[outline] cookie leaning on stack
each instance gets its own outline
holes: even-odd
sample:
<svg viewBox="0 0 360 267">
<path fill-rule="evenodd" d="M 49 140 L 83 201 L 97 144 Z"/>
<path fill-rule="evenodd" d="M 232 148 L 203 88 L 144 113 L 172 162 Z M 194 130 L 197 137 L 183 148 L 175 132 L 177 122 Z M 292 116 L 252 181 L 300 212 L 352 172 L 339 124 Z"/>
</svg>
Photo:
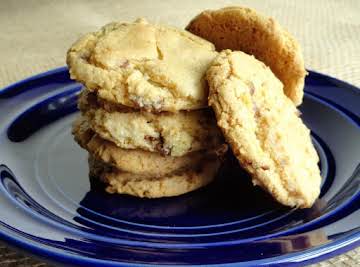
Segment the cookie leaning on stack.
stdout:
<svg viewBox="0 0 360 267">
<path fill-rule="evenodd" d="M 217 54 L 212 44 L 185 31 L 163 26 L 150 24 L 144 20 L 138 20 L 133 23 L 112 23 L 103 27 L 100 31 L 85 35 L 70 48 L 67 55 L 67 64 L 72 78 L 84 84 L 84 88 L 79 97 L 79 107 L 81 115 L 74 124 L 73 133 L 78 144 L 89 152 L 90 175 L 95 175 L 107 184 L 107 191 L 113 193 L 121 193 L 150 198 L 179 195 L 196 189 L 209 183 L 215 176 L 220 164 L 220 160 L 226 149 L 212 113 L 207 108 L 207 86 L 204 77 L 209 65 Z"/>
<path fill-rule="evenodd" d="M 251 174 L 253 183 L 260 186 L 270 193 L 279 202 L 285 205 L 303 208 L 311 207 L 319 194 L 321 181 L 320 171 L 317 164 L 319 160 L 318 156 L 311 142 L 310 131 L 303 123 L 295 106 L 283 92 L 283 85 L 266 65 L 254 57 L 240 51 L 223 50 L 216 58 L 207 72 L 207 79 L 210 86 L 209 103 L 213 108 L 217 117 L 217 121 L 241 166 Z"/>
</svg>

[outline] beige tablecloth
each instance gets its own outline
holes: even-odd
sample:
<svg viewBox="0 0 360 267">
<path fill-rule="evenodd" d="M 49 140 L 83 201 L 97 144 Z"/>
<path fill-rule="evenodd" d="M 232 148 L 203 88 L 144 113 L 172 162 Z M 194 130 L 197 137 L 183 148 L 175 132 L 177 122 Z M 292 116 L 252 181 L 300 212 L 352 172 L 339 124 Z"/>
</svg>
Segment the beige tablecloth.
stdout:
<svg viewBox="0 0 360 267">
<path fill-rule="evenodd" d="M 23 78 L 52 68 L 65 65 L 65 54 L 67 49 L 82 33 L 95 30 L 102 25 L 114 20 L 128 21 L 140 17 L 145 17 L 152 21 L 164 23 L 180 27 L 184 27 L 193 16 L 202 10 L 217 8 L 228 5 L 242 5 L 255 8 L 262 12 L 273 16 L 291 32 L 295 35 L 302 45 L 307 68 L 328 74 L 356 85 L 360 86 L 360 0 L 337 1 L 333 0 L 279 1 L 252 0 L 248 1 L 223 1 L 209 0 L 197 1 L 185 0 L 151 1 L 126 0 L 102 1 L 41 1 L 0 0 L 0 87 L 4 86 Z M 24 258 L 0 245 L 0 266 L 30 266 L 34 262 Z M 360 266 L 360 248 L 334 259 L 323 262 L 318 266 Z"/>
</svg>

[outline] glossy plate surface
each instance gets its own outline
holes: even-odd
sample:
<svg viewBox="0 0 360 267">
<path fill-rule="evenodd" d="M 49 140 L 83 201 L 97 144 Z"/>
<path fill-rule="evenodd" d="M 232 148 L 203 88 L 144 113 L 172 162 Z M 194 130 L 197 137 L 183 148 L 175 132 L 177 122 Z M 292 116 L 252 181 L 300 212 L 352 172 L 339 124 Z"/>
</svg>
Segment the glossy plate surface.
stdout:
<svg viewBox="0 0 360 267">
<path fill-rule="evenodd" d="M 320 165 L 323 179 L 321 196 L 312 209 L 300 210 L 286 208 L 274 202 L 266 193 L 251 185 L 249 178 L 230 154 L 214 183 L 200 190 L 178 197 L 154 200 L 137 199 L 132 197 L 106 194 L 96 182 L 89 181 L 86 154 L 73 140 L 71 133 L 71 124 L 77 114 L 76 99 L 80 86 L 69 79 L 66 68 L 60 68 L 25 80 L 0 90 L 0 237 L 9 243 L 51 260 L 68 264 L 89 266 L 94 265 L 112 266 L 152 264 L 177 265 L 214 264 L 254 266 L 290 264 L 303 265 L 342 253 L 360 244 L 360 90 L 339 80 L 313 72 L 307 77 L 305 98 L 301 109 L 303 121 L 311 128 L 314 143 L 321 159 Z"/>
</svg>

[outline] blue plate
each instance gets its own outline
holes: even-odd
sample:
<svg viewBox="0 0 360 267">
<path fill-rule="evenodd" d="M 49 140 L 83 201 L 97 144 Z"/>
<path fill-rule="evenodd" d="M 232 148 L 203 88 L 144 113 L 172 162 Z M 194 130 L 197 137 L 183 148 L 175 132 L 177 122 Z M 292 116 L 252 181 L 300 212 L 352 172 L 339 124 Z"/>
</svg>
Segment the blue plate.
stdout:
<svg viewBox="0 0 360 267">
<path fill-rule="evenodd" d="M 284 207 L 276 203 L 260 189 L 252 186 L 248 177 L 230 153 L 214 183 L 200 190 L 178 197 L 149 200 L 104 193 L 100 185 L 88 178 L 86 153 L 75 144 L 70 132 L 71 124 L 77 114 L 76 98 L 81 86 L 70 80 L 66 68 L 60 68 L 25 80 L 0 90 L 0 237 L 9 243 L 52 261 L 75 265 L 98 266 L 144 265 L 149 264 L 179 265 L 216 264 L 245 266 L 284 265 L 304 265 L 342 253 L 360 244 L 360 90 L 339 80 L 313 72 L 307 77 L 305 98 L 301 110 L 305 122 L 311 129 L 314 143 L 321 159 L 320 165 L 323 179 L 321 197 L 311 209 L 297 210 Z"/>
</svg>

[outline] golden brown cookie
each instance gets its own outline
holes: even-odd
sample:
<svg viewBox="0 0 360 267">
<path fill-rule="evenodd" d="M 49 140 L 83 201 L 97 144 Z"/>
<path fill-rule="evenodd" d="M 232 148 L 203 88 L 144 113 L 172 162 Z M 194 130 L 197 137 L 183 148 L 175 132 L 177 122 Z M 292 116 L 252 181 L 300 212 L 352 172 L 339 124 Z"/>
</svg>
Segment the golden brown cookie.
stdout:
<svg viewBox="0 0 360 267">
<path fill-rule="evenodd" d="M 127 173 L 107 166 L 93 158 L 89 156 L 89 163 L 90 175 L 98 177 L 105 183 L 107 184 L 106 191 L 110 193 L 126 194 L 143 198 L 156 198 L 176 196 L 184 194 L 205 186 L 211 182 L 215 177 L 221 163 L 220 159 L 216 158 L 209 160 L 205 160 L 199 164 L 188 169 L 187 168 L 162 176 L 158 177 Z"/>
<path fill-rule="evenodd" d="M 226 49 L 216 58 L 207 73 L 207 79 L 210 87 L 209 102 L 215 112 L 218 124 L 222 130 L 225 137 L 242 167 L 250 173 L 254 184 L 260 186 L 272 194 L 275 199 L 285 205 L 304 208 L 311 207 L 319 194 L 321 181 L 320 172 L 317 164 L 319 159 L 311 141 L 309 129 L 303 123 L 299 117 L 299 113 L 293 104 L 283 93 L 283 85 L 265 64 L 242 52 L 232 52 Z"/>
<path fill-rule="evenodd" d="M 205 158 L 216 157 L 220 157 L 225 153 L 227 148 L 226 145 L 219 146 L 218 148 L 207 151 L 200 151 L 191 153 L 181 157 L 164 156 L 158 153 L 150 152 L 137 149 L 129 150 L 123 149 L 118 147 L 114 144 L 101 138 L 91 130 L 89 125 L 83 117 L 79 117 L 75 122 L 73 126 L 73 134 L 75 139 L 79 144 L 82 147 L 87 150 L 91 156 L 107 164 L 115 167 L 124 172 L 147 175 L 164 175 L 173 172 L 178 169 L 186 167 L 190 165 L 196 165 Z"/>
<path fill-rule="evenodd" d="M 267 17 L 250 8 L 238 7 L 229 7 L 216 10 L 208 10 L 203 12 L 194 18 L 185 29 L 201 37 L 214 43 L 218 51 L 225 49 L 239 50 L 247 53 L 253 55 L 270 67 L 274 74 L 283 82 L 285 94 L 297 105 L 301 104 L 303 96 L 304 79 L 307 73 L 304 66 L 304 62 L 300 46 L 291 34 L 284 29 L 272 18 Z"/>
<path fill-rule="evenodd" d="M 209 42 L 186 31 L 165 26 L 150 24 L 144 18 L 131 23 L 112 23 L 105 26 L 96 32 L 88 33 L 71 46 L 67 54 L 67 63 L 71 78 L 83 83 L 90 91 L 97 92 L 99 97 L 111 102 L 149 111 L 165 111 L 192 110 L 206 107 L 208 90 L 204 77 L 206 70 L 216 54 L 214 46 Z"/>
<path fill-rule="evenodd" d="M 182 156 L 188 153 L 202 150 L 211 149 L 223 143 L 223 139 L 221 133 L 216 124 L 215 118 L 211 110 L 199 110 L 187 112 L 184 111 L 176 113 L 164 112 L 156 114 L 145 112 L 118 112 L 120 111 L 109 112 L 101 108 L 91 109 L 84 112 L 85 117 L 93 131 L 94 131 L 102 138 L 115 143 L 118 147 L 126 149 L 139 149 L 151 152 L 158 152 L 165 155 L 178 156 Z"/>
</svg>

